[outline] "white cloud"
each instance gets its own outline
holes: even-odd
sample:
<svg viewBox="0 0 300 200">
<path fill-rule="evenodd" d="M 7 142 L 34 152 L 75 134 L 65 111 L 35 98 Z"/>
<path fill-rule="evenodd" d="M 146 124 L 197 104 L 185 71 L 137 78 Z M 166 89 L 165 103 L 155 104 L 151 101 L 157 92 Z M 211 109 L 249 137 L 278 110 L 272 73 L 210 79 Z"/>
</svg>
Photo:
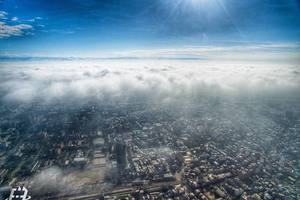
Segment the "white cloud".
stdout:
<svg viewBox="0 0 300 200">
<path fill-rule="evenodd" d="M 4 11 L 0 11 L 0 19 L 2 19 L 6 18 L 6 17 L 8 13 Z"/>
<path fill-rule="evenodd" d="M 18 17 L 13 17 L 12 16 L 11 21 L 18 21 Z"/>
<path fill-rule="evenodd" d="M 26 34 L 28 30 L 29 31 L 33 29 L 33 27 L 31 25 L 27 24 L 23 24 L 11 25 L 7 24 L 4 22 L 0 22 L 0 38 L 5 38 L 15 36 L 21 36 Z"/>
</svg>

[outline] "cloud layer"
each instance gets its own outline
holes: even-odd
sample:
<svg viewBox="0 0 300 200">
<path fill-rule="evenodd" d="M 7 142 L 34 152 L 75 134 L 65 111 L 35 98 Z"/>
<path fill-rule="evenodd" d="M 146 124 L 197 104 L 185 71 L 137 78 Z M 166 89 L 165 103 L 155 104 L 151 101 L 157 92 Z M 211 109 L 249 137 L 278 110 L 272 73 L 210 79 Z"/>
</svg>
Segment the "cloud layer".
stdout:
<svg viewBox="0 0 300 200">
<path fill-rule="evenodd" d="M 76 101 L 91 100 L 128 103 L 134 101 L 166 102 L 183 100 L 187 101 L 205 96 L 238 95 L 259 95 L 270 93 L 281 95 L 288 92 L 293 93 L 299 91 L 300 81 L 300 71 L 299 66 L 289 65 L 280 65 L 258 64 L 254 65 L 235 63 L 228 64 L 224 63 L 215 63 L 203 61 L 165 61 L 137 60 L 123 61 L 68 61 L 14 62 L 6 63 L 0 70 L 0 83 L 1 99 L 8 102 L 14 101 L 23 102 L 41 101 L 46 103 L 50 103 L 54 101 L 63 101 L 67 99 Z"/>
</svg>

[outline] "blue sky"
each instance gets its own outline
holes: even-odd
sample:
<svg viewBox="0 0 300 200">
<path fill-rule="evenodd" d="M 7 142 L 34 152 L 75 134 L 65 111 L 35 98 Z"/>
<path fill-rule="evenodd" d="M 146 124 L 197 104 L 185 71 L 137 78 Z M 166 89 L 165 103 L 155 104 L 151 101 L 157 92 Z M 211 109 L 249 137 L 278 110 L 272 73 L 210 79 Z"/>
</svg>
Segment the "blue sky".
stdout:
<svg viewBox="0 0 300 200">
<path fill-rule="evenodd" d="M 253 0 L 249 1 L 243 0 L 81 0 L 0 0 L 0 55 L 71 56 L 103 56 L 114 55 L 131 56 L 139 53 L 152 55 L 155 49 L 158 53 L 165 52 L 176 52 L 180 49 L 181 57 L 190 56 L 192 48 L 193 57 L 209 52 L 234 50 L 234 51 L 246 49 L 253 51 L 292 52 L 295 56 L 299 53 L 300 31 L 300 0 Z"/>
</svg>

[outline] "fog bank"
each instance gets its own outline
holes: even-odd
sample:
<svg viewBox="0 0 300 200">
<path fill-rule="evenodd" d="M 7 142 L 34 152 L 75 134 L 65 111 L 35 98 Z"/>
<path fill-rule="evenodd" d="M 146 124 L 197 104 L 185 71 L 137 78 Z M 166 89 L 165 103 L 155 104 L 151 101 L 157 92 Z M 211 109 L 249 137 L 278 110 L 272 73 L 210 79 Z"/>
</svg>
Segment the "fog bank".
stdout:
<svg viewBox="0 0 300 200">
<path fill-rule="evenodd" d="M 0 81 L 1 99 L 7 102 L 12 102 L 31 103 L 35 101 L 40 101 L 47 104 L 58 101 L 72 100 L 80 101 L 93 100 L 107 102 L 129 103 L 133 101 L 146 101 L 154 103 L 168 103 L 174 101 L 189 101 L 198 99 L 204 96 L 233 96 L 237 97 L 242 96 L 254 97 L 258 95 L 275 95 L 279 96 L 292 95 L 298 95 L 300 86 L 300 66 L 292 65 L 261 63 L 255 63 L 254 65 L 246 63 L 232 63 L 192 60 L 110 60 L 104 60 L 102 61 L 33 61 L 11 62 L 2 63 L 0 70 Z"/>
</svg>

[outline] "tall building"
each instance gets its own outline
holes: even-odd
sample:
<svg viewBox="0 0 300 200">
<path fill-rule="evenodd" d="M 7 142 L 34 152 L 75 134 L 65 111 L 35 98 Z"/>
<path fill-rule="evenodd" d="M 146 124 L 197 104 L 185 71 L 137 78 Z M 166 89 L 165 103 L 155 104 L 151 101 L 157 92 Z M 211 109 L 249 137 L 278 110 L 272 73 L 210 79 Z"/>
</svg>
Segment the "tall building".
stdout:
<svg viewBox="0 0 300 200">
<path fill-rule="evenodd" d="M 115 148 L 116 157 L 117 163 L 118 168 L 121 169 L 121 170 L 126 168 L 127 164 L 127 153 L 126 144 L 125 144 L 122 142 L 117 142 Z"/>
</svg>

